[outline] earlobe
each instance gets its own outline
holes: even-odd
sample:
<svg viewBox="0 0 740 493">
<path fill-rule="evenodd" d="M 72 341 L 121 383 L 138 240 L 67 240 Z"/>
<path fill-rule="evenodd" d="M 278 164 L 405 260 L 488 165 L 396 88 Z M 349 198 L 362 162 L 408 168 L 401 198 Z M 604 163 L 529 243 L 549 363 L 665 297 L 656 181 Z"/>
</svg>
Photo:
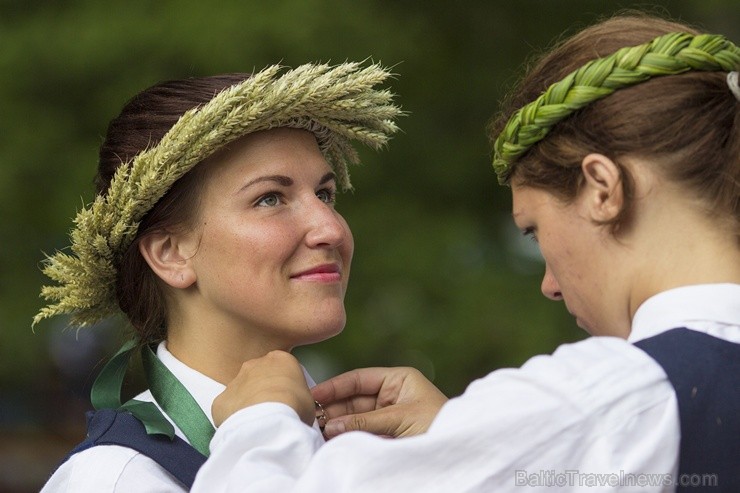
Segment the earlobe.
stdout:
<svg viewBox="0 0 740 493">
<path fill-rule="evenodd" d="M 155 274 L 163 281 L 174 288 L 185 289 L 191 286 L 196 280 L 196 274 L 193 268 L 191 260 L 192 255 L 184 251 L 183 245 L 178 236 L 164 232 L 153 232 L 141 238 L 138 245 L 140 253 Z"/>
<path fill-rule="evenodd" d="M 604 155 L 595 153 L 587 155 L 583 160 L 581 167 L 585 180 L 583 193 L 592 218 L 599 222 L 607 222 L 617 217 L 623 207 L 624 197 L 622 170 L 616 163 Z"/>
</svg>

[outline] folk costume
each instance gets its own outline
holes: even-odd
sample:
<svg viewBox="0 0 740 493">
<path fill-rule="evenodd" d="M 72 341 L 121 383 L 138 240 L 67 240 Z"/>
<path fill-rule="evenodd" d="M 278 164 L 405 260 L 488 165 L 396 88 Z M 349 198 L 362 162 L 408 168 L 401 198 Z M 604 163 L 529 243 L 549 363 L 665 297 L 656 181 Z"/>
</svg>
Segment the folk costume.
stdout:
<svg viewBox="0 0 740 493">
<path fill-rule="evenodd" d="M 107 190 L 79 212 L 71 235 L 71 253 L 59 252 L 47 258 L 43 271 L 56 285 L 42 287 L 41 295 L 51 303 L 34 317 L 34 324 L 48 317 L 67 314 L 74 326 L 87 326 L 119 312 L 115 289 L 123 254 L 135 239 L 140 222 L 177 180 L 218 150 L 242 136 L 262 130 L 286 127 L 312 131 L 341 188 L 350 189 L 348 165 L 360 161 L 351 141 L 357 141 L 378 150 L 398 129 L 393 120 L 401 114 L 390 91 L 374 88 L 392 75 L 378 64 L 343 63 L 338 65 L 306 64 L 292 70 L 273 65 L 216 94 L 209 102 L 184 113 L 159 142 L 119 166 Z M 214 431 L 211 407 L 214 398 L 223 391 L 224 386 L 180 362 L 167 349 L 166 340 L 155 347 L 133 340 L 126 344 L 104 368 L 93 386 L 91 401 L 97 411 L 88 414 L 88 436 L 63 462 L 45 486 L 43 492 L 62 491 L 183 491 L 189 489 L 197 471 L 209 453 L 208 446 Z M 119 392 L 131 353 L 139 349 L 150 389 L 122 404 Z M 313 386 L 313 380 L 306 374 L 307 383 Z"/>
<path fill-rule="evenodd" d="M 85 441 L 73 449 L 41 491 L 95 492 L 186 491 L 191 487 L 198 469 L 205 461 L 208 454 L 208 444 L 215 429 L 211 412 L 212 401 L 225 389 L 224 385 L 189 367 L 175 358 L 166 348 L 165 341 L 157 346 L 156 357 L 184 387 L 198 406 L 193 414 L 200 413 L 207 418 L 202 427 L 205 431 L 205 446 L 196 448 L 174 419 L 168 415 L 149 390 L 137 395 L 135 401 L 154 404 L 174 428 L 174 437 L 163 434 L 147 434 L 145 426 L 133 414 L 121 409 L 103 408 L 88 413 L 88 435 Z M 320 442 L 324 442 L 318 424 L 314 423 Z M 315 381 L 305 372 L 308 386 L 313 386 Z"/>
</svg>

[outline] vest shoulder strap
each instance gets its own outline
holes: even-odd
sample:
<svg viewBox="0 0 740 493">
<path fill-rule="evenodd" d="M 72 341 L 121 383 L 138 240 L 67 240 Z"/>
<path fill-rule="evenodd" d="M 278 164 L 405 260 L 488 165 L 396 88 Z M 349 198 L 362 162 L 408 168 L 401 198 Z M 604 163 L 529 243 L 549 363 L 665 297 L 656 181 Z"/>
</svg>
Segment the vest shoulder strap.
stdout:
<svg viewBox="0 0 740 493">
<path fill-rule="evenodd" d="M 141 422 L 132 415 L 124 411 L 108 409 L 87 412 L 87 422 L 88 434 L 86 439 L 72 450 L 62 463 L 75 454 L 98 445 L 117 445 L 127 447 L 142 453 L 156 462 L 190 490 L 198 471 L 207 458 L 179 437 L 175 436 L 172 440 L 162 435 L 149 435 Z"/>
</svg>

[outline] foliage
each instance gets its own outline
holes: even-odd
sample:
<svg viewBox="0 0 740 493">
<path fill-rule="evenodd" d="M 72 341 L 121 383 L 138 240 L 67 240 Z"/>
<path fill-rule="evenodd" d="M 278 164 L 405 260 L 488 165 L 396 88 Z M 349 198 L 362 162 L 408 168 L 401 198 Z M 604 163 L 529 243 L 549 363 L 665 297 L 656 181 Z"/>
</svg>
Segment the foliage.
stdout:
<svg viewBox="0 0 740 493">
<path fill-rule="evenodd" d="M 400 122 L 403 130 L 381 154 L 361 150 L 364 166 L 353 171 L 354 193 L 341 196 L 339 207 L 352 225 L 356 240 L 356 252 L 347 304 L 350 322 L 341 336 L 298 352 L 307 360 L 320 362 L 326 374 L 362 365 L 411 364 L 419 367 L 451 394 L 461 392 L 470 380 L 500 366 L 519 365 L 529 356 L 582 336 L 562 306 L 545 300 L 538 292 L 542 266 L 527 253 L 510 226 L 508 189 L 497 187 L 484 127 L 528 54 L 547 45 L 557 36 L 631 3 L 622 1 L 595 2 L 583 0 L 496 2 L 487 1 L 291 0 L 269 2 L 234 0 L 211 3 L 198 1 L 88 0 L 48 1 L 0 2 L 0 87 L 2 114 L 0 126 L 0 209 L 3 219 L 0 250 L 0 389 L 35 382 L 49 366 L 48 339 L 60 327 L 45 321 L 31 332 L 31 319 L 41 306 L 39 261 L 66 244 L 72 217 L 90 199 L 98 145 L 107 123 L 130 96 L 157 81 L 187 76 L 259 69 L 277 62 L 295 67 L 301 63 L 372 59 L 392 68 L 399 78 L 390 82 L 408 116 Z M 738 8 L 735 0 L 661 2 L 673 16 L 702 24 L 738 41 Z"/>
</svg>

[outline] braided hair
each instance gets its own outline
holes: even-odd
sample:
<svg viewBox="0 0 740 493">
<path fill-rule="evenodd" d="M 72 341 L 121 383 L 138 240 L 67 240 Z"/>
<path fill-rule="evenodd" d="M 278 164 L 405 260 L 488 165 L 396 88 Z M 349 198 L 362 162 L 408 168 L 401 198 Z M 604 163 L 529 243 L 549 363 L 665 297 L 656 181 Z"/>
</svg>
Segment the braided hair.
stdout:
<svg viewBox="0 0 740 493">
<path fill-rule="evenodd" d="M 626 206 L 612 224 L 616 227 L 627 218 L 633 201 L 631 176 L 622 163 L 628 157 L 648 158 L 666 178 L 680 184 L 706 204 L 707 212 L 731 217 L 737 232 L 740 189 L 740 106 L 726 84 L 726 72 L 740 68 L 740 49 L 722 36 L 702 34 L 689 26 L 646 15 L 621 15 L 589 27 L 557 46 L 533 65 L 504 105 L 503 111 L 490 127 L 494 148 L 494 167 L 501 184 L 515 183 L 545 189 L 567 201 L 575 199 L 582 182 L 580 163 L 587 154 L 597 152 L 609 156 L 622 170 Z"/>
</svg>

